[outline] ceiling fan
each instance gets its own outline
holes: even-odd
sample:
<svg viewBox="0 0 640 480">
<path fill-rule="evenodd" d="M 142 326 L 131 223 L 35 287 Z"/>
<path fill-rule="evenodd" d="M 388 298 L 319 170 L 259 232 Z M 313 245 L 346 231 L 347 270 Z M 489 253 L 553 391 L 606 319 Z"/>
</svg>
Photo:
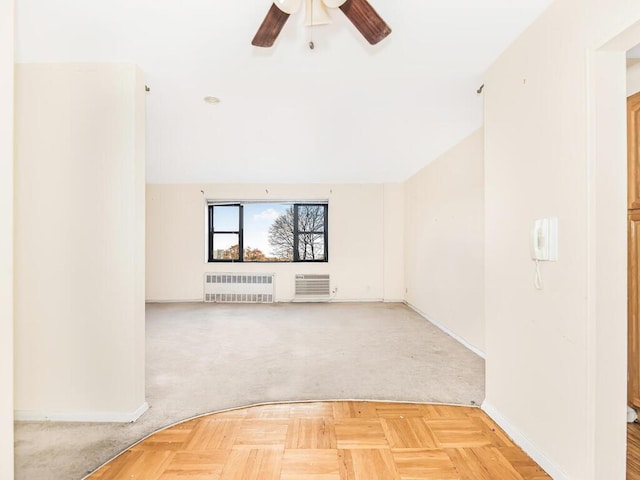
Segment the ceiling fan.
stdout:
<svg viewBox="0 0 640 480">
<path fill-rule="evenodd" d="M 360 32 L 369 43 L 373 45 L 378 43 L 391 33 L 390 28 L 366 0 L 306 0 L 307 5 L 307 25 L 316 25 L 329 22 L 329 18 L 323 7 L 339 8 Z M 280 33 L 289 16 L 299 9 L 302 0 L 274 0 L 265 18 L 252 41 L 252 45 L 260 47 L 271 47 Z"/>
</svg>

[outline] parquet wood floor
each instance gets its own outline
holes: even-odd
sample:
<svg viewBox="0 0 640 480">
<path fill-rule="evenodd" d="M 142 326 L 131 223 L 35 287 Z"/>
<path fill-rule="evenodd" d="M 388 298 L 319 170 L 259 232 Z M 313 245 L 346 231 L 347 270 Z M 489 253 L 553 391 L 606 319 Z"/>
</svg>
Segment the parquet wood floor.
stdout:
<svg viewBox="0 0 640 480">
<path fill-rule="evenodd" d="M 627 426 L 627 474 L 626 476 L 627 480 L 640 480 L 640 424 L 636 423 L 629 423 Z"/>
<path fill-rule="evenodd" d="M 90 476 L 90 480 L 134 479 L 139 480 L 462 480 L 542 480 L 551 478 L 517 446 L 508 437 L 486 414 L 478 408 L 412 404 L 365 402 L 318 402 L 310 403 L 266 405 L 213 414 L 187 421 L 157 433 L 134 446 Z"/>
</svg>

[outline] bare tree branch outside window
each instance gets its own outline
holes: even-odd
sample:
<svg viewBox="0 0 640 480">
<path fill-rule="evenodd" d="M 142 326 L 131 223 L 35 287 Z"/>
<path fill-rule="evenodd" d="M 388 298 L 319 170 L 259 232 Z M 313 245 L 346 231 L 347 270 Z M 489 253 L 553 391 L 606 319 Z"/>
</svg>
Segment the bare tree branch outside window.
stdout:
<svg viewBox="0 0 640 480">
<path fill-rule="evenodd" d="M 298 205 L 298 253 L 298 261 L 324 260 L 325 250 L 324 242 L 325 218 L 325 205 Z M 294 211 L 293 205 L 274 221 L 269 231 L 269 242 L 274 252 L 281 259 L 285 261 L 293 261 L 295 244 Z"/>
<path fill-rule="evenodd" d="M 300 205 L 298 208 L 298 255 L 300 260 L 313 260 L 322 259 L 324 255 L 324 206 L 318 205 Z"/>
<path fill-rule="evenodd" d="M 278 259 L 285 261 L 293 261 L 294 243 L 294 208 L 292 204 L 284 213 L 274 220 L 273 224 L 269 229 L 269 243 Z"/>
</svg>

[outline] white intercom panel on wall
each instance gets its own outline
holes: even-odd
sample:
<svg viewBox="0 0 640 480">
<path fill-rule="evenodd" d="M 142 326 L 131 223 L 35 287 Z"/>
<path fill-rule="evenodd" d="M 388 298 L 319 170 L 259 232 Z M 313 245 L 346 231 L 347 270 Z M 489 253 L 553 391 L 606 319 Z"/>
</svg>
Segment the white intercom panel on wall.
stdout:
<svg viewBox="0 0 640 480">
<path fill-rule="evenodd" d="M 530 237 L 531 259 L 539 261 L 558 261 L 558 221 L 557 217 L 548 217 L 535 220 L 531 228 Z"/>
</svg>

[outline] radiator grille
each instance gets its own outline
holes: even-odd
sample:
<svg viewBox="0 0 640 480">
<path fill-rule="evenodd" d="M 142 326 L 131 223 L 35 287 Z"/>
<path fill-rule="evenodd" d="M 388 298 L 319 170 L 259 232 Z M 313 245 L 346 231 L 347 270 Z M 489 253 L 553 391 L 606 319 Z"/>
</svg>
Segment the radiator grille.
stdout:
<svg viewBox="0 0 640 480">
<path fill-rule="evenodd" d="M 251 274 L 229 273 L 206 273 L 204 281 L 204 302 L 232 303 L 273 303 L 274 299 L 274 274 Z"/>
<path fill-rule="evenodd" d="M 295 297 L 314 298 L 330 297 L 330 276 L 327 274 L 297 274 L 295 278 Z"/>
</svg>

